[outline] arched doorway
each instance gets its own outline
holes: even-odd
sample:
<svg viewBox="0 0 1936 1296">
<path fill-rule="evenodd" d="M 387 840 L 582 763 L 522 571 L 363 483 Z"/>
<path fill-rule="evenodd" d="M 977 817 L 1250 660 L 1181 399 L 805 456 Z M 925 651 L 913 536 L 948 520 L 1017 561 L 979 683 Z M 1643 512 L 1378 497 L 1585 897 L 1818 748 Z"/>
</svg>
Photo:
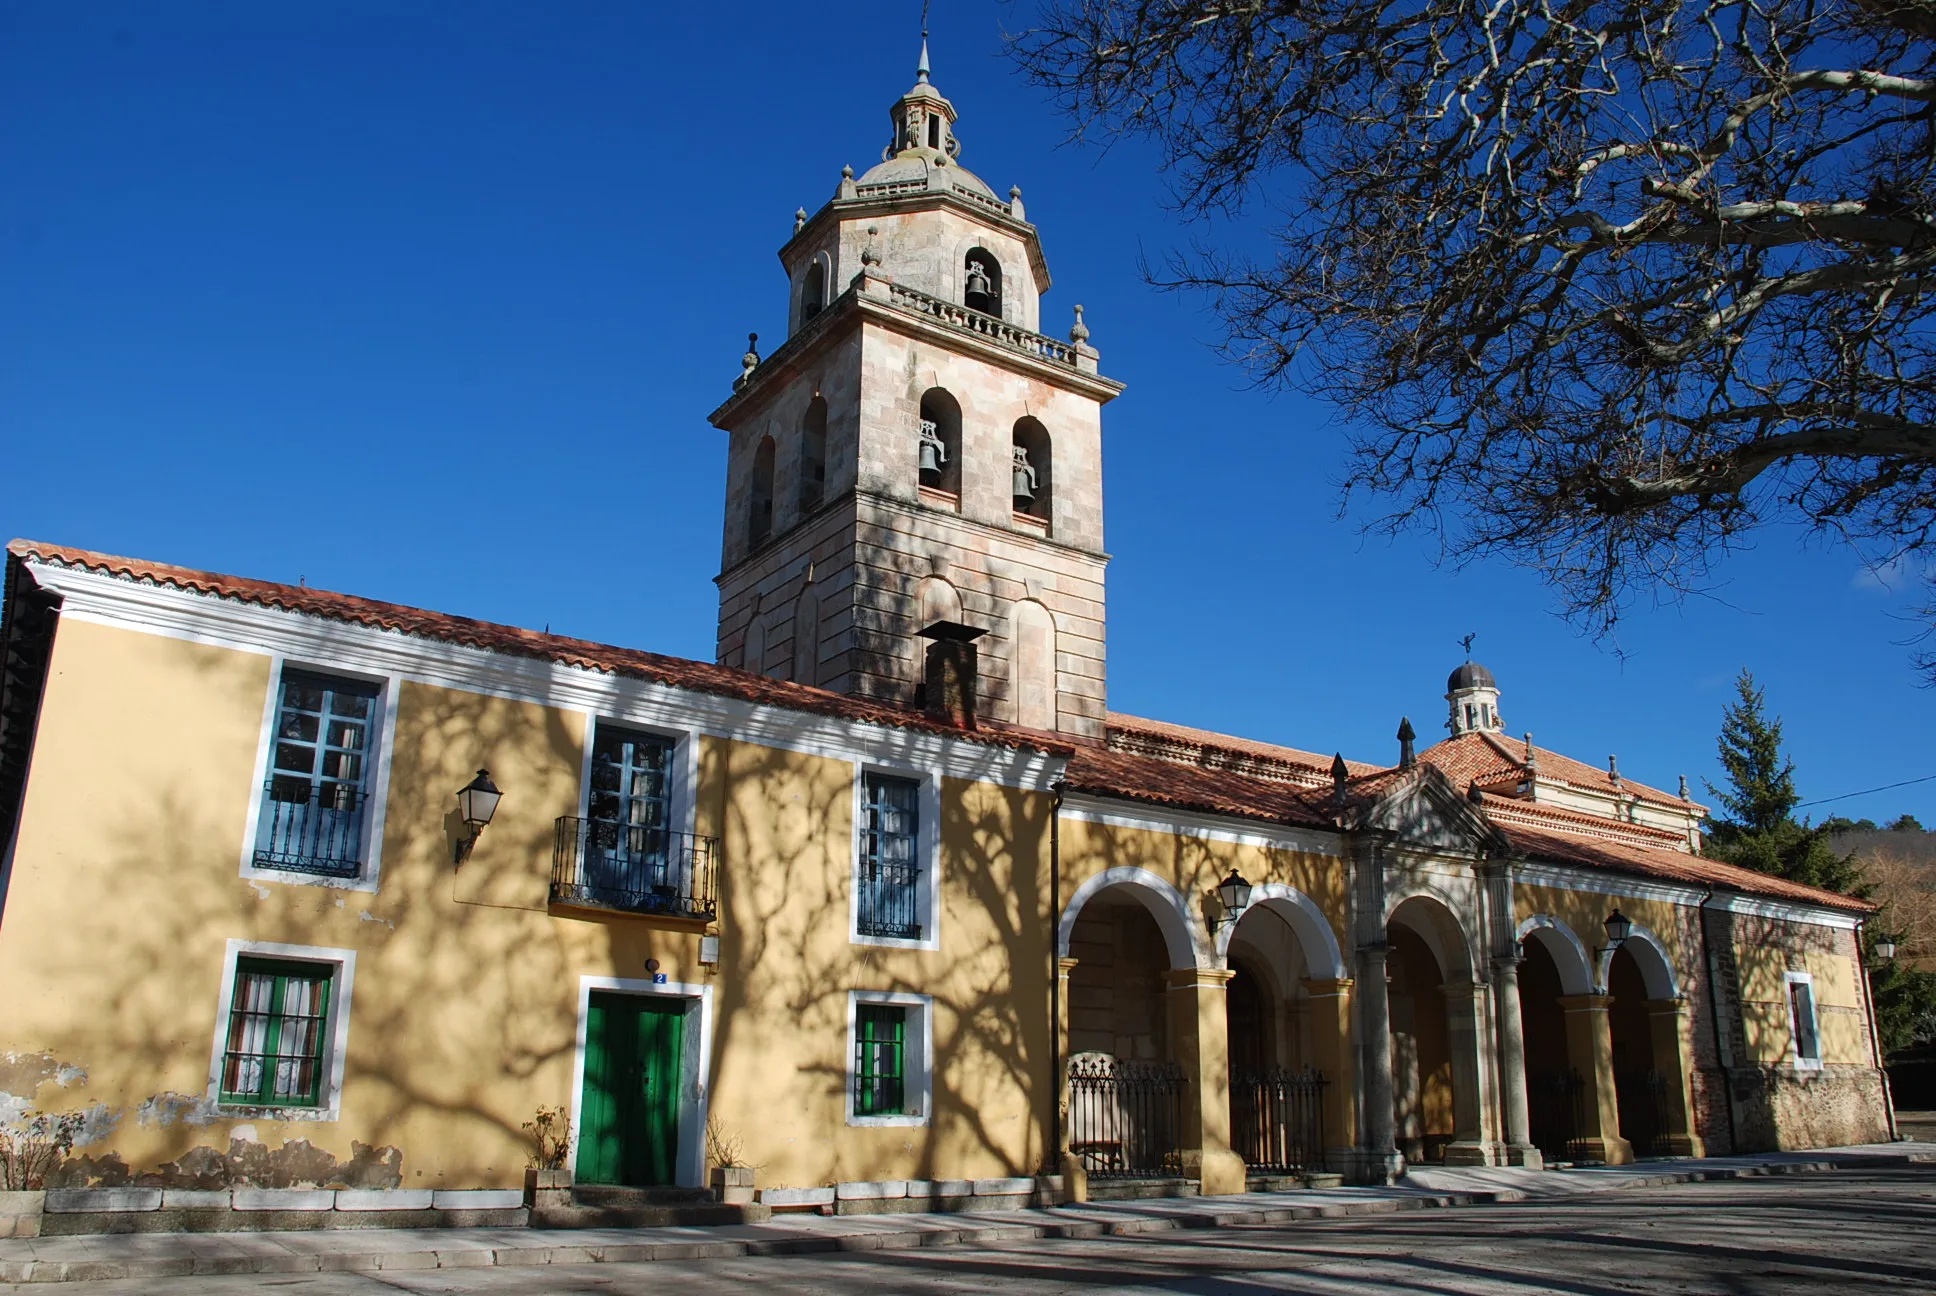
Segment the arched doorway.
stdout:
<svg viewBox="0 0 1936 1296">
<path fill-rule="evenodd" d="M 1174 985 L 1179 971 L 1196 967 L 1197 955 L 1182 897 L 1159 882 L 1102 876 L 1078 891 L 1064 915 L 1059 941 L 1064 977 L 1067 1078 L 1064 1138 L 1069 1152 L 1093 1179 L 1181 1179 L 1191 1167 L 1189 1153 L 1200 1134 L 1189 1119 L 1195 1052 L 1194 1015 L 1181 1013 Z"/>
<path fill-rule="evenodd" d="M 1692 1122 L 1690 1042 L 1687 1006 L 1666 952 L 1652 932 L 1637 926 L 1609 959 L 1607 984 L 1610 1049 L 1620 1130 L 1636 1157 L 1700 1155 L 1702 1149 Z"/>
<path fill-rule="evenodd" d="M 1478 989 L 1473 982 L 1469 943 L 1451 911 L 1435 898 L 1414 895 L 1396 906 L 1387 922 L 1387 994 L 1390 1015 L 1394 1140 L 1410 1162 L 1482 1165 L 1490 1160 L 1485 1142 L 1480 1091 Z"/>
<path fill-rule="evenodd" d="M 1557 961 L 1550 948 L 1552 938 L 1533 936 L 1522 941 L 1523 956 L 1518 972 L 1530 1139 L 1549 1164 L 1585 1160 L 1585 1078 L 1572 1066 L 1562 999 L 1568 992 Z"/>
</svg>

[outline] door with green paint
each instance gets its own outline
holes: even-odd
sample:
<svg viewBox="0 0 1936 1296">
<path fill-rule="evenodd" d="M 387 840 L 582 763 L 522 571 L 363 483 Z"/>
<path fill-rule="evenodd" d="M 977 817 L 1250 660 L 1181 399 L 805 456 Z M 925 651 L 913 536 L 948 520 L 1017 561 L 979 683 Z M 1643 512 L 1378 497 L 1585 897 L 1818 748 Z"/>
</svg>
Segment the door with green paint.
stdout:
<svg viewBox="0 0 1936 1296">
<path fill-rule="evenodd" d="M 576 1178 L 581 1183 L 630 1186 L 670 1185 L 675 1182 L 686 1000 L 593 991 L 590 998 Z"/>
</svg>

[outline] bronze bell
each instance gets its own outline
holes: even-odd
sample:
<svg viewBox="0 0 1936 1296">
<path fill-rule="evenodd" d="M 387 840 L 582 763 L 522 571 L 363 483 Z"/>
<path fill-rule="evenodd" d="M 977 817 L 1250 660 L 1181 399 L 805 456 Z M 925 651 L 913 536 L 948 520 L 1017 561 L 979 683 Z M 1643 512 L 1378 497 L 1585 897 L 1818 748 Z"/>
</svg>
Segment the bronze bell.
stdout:
<svg viewBox="0 0 1936 1296">
<path fill-rule="evenodd" d="M 937 426 L 934 420 L 922 419 L 920 423 L 920 442 L 919 467 L 922 478 L 939 477 L 948 458 L 947 447 L 938 434 Z"/>
<path fill-rule="evenodd" d="M 1026 510 L 1033 501 L 1038 482 L 1037 472 L 1030 463 L 1026 448 L 1016 444 L 1013 448 L 1012 492 L 1017 510 Z"/>
</svg>

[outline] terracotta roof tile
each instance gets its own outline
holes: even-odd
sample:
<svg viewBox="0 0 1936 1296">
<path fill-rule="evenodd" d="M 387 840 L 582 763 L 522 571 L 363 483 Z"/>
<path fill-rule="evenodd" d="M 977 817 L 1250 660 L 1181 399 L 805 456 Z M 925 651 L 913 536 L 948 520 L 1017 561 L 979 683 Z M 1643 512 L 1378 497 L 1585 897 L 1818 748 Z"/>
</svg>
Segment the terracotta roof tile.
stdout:
<svg viewBox="0 0 1936 1296">
<path fill-rule="evenodd" d="M 1075 745 L 1036 731 L 1020 731 L 989 723 L 970 731 L 930 719 L 922 712 L 783 681 L 724 666 L 550 634 L 329 591 L 250 579 L 25 540 L 14 540 L 6 549 L 10 556 L 23 562 L 70 566 L 210 596 L 336 620 L 427 639 L 640 679 L 671 687 L 860 722 L 942 734 L 964 740 L 1067 755 Z"/>
<path fill-rule="evenodd" d="M 1269 762 L 1276 762 L 1308 768 L 1328 782 L 1334 757 L 1293 748 L 1187 726 L 1109 711 L 1105 720 L 1111 734 L 1144 735 L 1186 746 L 1194 746 L 1250 756 Z M 1382 766 L 1347 760 L 1347 768 L 1354 775 L 1374 772 Z"/>
<path fill-rule="evenodd" d="M 1069 787 L 1076 790 L 1214 814 L 1311 827 L 1335 827 L 1322 805 L 1323 793 L 1225 771 L 1207 770 L 1154 757 L 1104 749 L 1084 748 L 1077 751 L 1064 776 Z"/>
<path fill-rule="evenodd" d="M 1524 778 L 1527 767 L 1525 742 L 1490 733 L 1472 732 L 1445 740 L 1422 753 L 1420 758 L 1436 765 L 1462 787 L 1477 782 L 1483 787 Z M 1609 771 L 1534 745 L 1539 776 L 1610 795 L 1618 793 L 1678 809 L 1705 809 L 1671 794 L 1622 776 L 1616 786 Z"/>
<path fill-rule="evenodd" d="M 1499 822 L 1499 828 L 1515 847 L 1533 858 L 1660 878 L 1696 886 L 1724 888 L 1855 912 L 1874 912 L 1876 904 L 1671 849 L 1652 849 L 1509 822 Z"/>
</svg>

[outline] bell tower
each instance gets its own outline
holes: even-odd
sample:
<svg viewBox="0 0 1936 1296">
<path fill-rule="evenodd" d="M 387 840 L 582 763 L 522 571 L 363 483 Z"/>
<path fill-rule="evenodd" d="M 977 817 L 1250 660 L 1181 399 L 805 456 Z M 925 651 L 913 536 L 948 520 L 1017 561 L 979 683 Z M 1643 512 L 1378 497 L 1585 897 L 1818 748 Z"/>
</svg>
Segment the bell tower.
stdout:
<svg viewBox="0 0 1936 1296">
<path fill-rule="evenodd" d="M 1102 376 L 1078 305 L 1066 342 L 1041 333 L 1040 300 L 1050 287 L 1049 269 L 1016 187 L 1005 201 L 959 162 L 956 109 L 931 82 L 925 39 L 914 86 L 890 108 L 891 136 L 880 163 L 858 177 L 844 167 L 835 195 L 816 213 L 796 212 L 792 236 L 779 251 L 789 289 L 787 338 L 763 358 L 752 344 L 732 394 L 709 418 L 730 437 L 717 644 L 720 663 L 898 705 L 918 702 L 936 624 L 974 645 L 975 712 L 983 719 L 1100 740 L 1106 712 L 1100 410 L 1124 388 Z"/>
</svg>

